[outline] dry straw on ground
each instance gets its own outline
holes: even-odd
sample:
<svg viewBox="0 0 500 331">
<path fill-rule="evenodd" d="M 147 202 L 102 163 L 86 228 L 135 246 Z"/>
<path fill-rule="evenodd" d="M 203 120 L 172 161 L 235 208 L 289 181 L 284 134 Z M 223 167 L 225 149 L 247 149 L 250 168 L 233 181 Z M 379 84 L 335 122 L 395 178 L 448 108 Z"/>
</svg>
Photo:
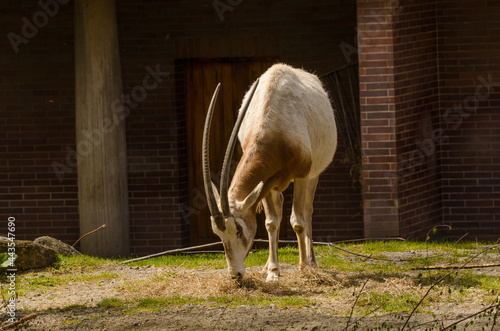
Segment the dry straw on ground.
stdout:
<svg viewBox="0 0 500 331">
<path fill-rule="evenodd" d="M 142 287 L 141 294 L 146 297 L 190 296 L 205 299 L 224 296 L 247 298 L 258 297 L 289 296 L 298 295 L 307 297 L 341 288 L 343 283 L 337 272 L 333 270 L 324 271 L 310 268 L 301 271 L 293 265 L 281 265 L 281 276 L 279 282 L 266 282 L 266 275 L 258 268 L 249 268 L 241 285 L 229 278 L 225 270 L 208 270 L 202 273 L 195 273 L 185 269 L 181 278 L 178 274 L 170 276 L 168 272 L 161 272 L 156 275 L 156 281 L 149 282 Z M 136 293 L 133 295 L 137 298 Z"/>
</svg>

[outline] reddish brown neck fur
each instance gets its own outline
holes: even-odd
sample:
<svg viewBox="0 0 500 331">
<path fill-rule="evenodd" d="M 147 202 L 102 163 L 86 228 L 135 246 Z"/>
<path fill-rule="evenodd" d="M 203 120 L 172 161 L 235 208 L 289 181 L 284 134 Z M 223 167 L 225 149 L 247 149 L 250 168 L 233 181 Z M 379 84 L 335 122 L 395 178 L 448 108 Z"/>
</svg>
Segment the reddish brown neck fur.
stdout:
<svg viewBox="0 0 500 331">
<path fill-rule="evenodd" d="M 273 189 L 283 192 L 294 178 L 302 178 L 307 176 L 309 172 L 311 164 L 311 155 L 303 146 L 292 144 L 286 141 L 279 135 L 274 135 L 276 139 L 261 139 L 261 141 L 254 139 L 247 139 L 243 147 L 244 152 L 235 172 L 229 192 L 230 199 L 235 199 L 242 202 L 260 182 L 265 182 L 264 188 L 255 206 Z M 268 146 L 263 147 L 264 144 Z"/>
</svg>

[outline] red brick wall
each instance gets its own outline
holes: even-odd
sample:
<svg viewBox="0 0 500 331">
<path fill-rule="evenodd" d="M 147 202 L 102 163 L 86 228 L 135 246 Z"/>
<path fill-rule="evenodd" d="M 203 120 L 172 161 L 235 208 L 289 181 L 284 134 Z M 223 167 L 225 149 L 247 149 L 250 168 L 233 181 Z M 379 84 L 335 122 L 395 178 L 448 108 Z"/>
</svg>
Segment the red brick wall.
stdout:
<svg viewBox="0 0 500 331">
<path fill-rule="evenodd" d="M 499 234 L 498 214 L 500 145 L 498 126 L 500 118 L 495 114 L 499 105 L 500 87 L 496 76 L 500 76 L 499 35 L 500 5 L 485 1 L 386 1 L 358 0 L 358 30 L 360 34 L 360 79 L 362 114 L 365 234 L 370 237 L 399 235 L 422 239 L 432 226 L 445 223 L 453 227 L 452 231 L 441 231 L 440 236 L 456 237 L 467 233 L 482 239 L 497 239 Z"/>
<path fill-rule="evenodd" d="M 463 0 L 457 1 L 439 1 L 439 61 L 441 125 L 448 138 L 447 142 L 441 146 L 442 160 L 443 206 L 443 221 L 453 227 L 450 234 L 455 237 L 468 233 L 471 240 L 475 237 L 486 239 L 497 240 L 500 235 L 500 63 L 500 2 L 481 0 L 477 1 Z"/>
<path fill-rule="evenodd" d="M 397 6 L 378 1 L 366 1 L 358 0 L 357 4 L 358 18 L 358 29 L 360 92 L 363 177 L 364 228 L 366 237 L 395 236 L 400 234 L 399 224 L 398 193 L 395 183 L 397 176 L 397 152 L 395 106 L 395 98 L 396 88 L 394 80 L 395 70 L 395 61 L 393 51 L 393 15 L 399 10 Z"/>
<path fill-rule="evenodd" d="M 1 235 L 5 235 L 7 216 L 16 217 L 16 238 L 23 239 L 46 235 L 52 235 L 71 244 L 79 237 L 75 156 L 74 83 L 73 32 L 73 7 L 71 3 L 59 6 L 57 14 L 51 17 L 34 1 L 3 1 L 1 11 L 0 70 L 0 222 L 2 226 Z M 52 162 L 58 161 L 67 166 L 66 157 L 70 165 L 63 180 L 59 180 L 52 169 Z M 33 24 L 33 17 L 38 19 L 38 27 Z M 18 52 L 16 52 L 9 39 L 9 34 Z"/>
<path fill-rule="evenodd" d="M 118 7 L 118 18 L 123 73 L 135 71 L 136 81 L 140 80 L 145 65 L 158 63 L 175 77 L 158 95 L 159 105 L 154 105 L 157 89 L 153 91 L 150 105 L 149 96 L 140 106 L 147 111 L 155 112 L 150 122 L 157 131 L 147 129 L 146 118 L 144 114 L 132 114 L 128 119 L 128 152 L 140 156 L 129 163 L 136 161 L 137 165 L 132 165 L 131 204 L 132 243 L 136 253 L 159 250 L 156 246 L 163 242 L 161 249 L 189 244 L 189 221 L 183 217 L 182 210 L 188 207 L 187 174 L 187 146 L 182 59 L 233 57 L 278 57 L 284 62 L 321 74 L 344 64 L 345 59 L 339 48 L 341 41 L 351 41 L 354 34 L 355 16 L 355 1 L 338 6 L 327 1 L 306 4 L 302 2 L 287 2 L 286 8 L 276 2 L 264 5 L 248 2 L 243 2 L 222 14 L 222 21 L 211 3 L 186 4 L 182 1 L 170 6 L 161 1 L 128 3 Z M 347 176 L 348 168 L 337 159 L 320 180 L 315 205 L 315 217 L 314 234 L 317 239 L 343 239 L 364 236 L 360 211 L 361 199 L 359 186 L 353 188 Z M 155 147 L 149 142 L 157 136 L 165 145 Z M 164 168 L 142 169 L 146 164 L 152 168 L 156 165 Z M 145 21 L 149 22 L 147 27 L 140 25 Z M 286 214 L 284 224 L 289 227 Z M 156 150 L 162 156 L 157 160 Z M 144 179 L 151 183 L 145 186 Z M 288 204 L 292 197 L 288 194 Z"/>
<path fill-rule="evenodd" d="M 278 56 L 282 61 L 322 74 L 345 64 L 345 59 L 339 46 L 343 42 L 352 43 L 355 23 L 355 0 L 340 4 L 325 0 L 317 2 L 287 1 L 285 6 L 278 2 L 267 4 L 244 1 L 219 16 L 211 1 L 120 1 L 117 7 L 120 51 L 124 94 L 130 101 L 127 105 L 131 110 L 126 119 L 132 253 L 144 254 L 189 244 L 189 222 L 182 217 L 182 207 L 188 202 L 186 120 L 185 120 L 182 59 L 189 58 Z M 0 183 L 0 219 L 16 216 L 18 239 L 32 239 L 41 235 L 51 235 L 72 244 L 78 237 L 78 206 L 75 159 L 73 4 L 60 0 L 57 10 L 28 42 L 20 44 L 16 54 L 7 38 L 0 38 Z M 315 235 L 320 239 L 363 237 L 363 229 L 360 211 L 360 189 L 351 186 L 347 167 L 337 159 L 321 178 L 315 205 Z M 43 20 L 43 9 L 34 1 L 4 1 L 0 12 L 2 36 L 12 32 L 22 36 L 23 17 L 31 20 L 34 14 Z M 155 87 L 146 87 L 143 78 L 155 68 L 166 73 Z M 52 166 L 56 162 L 61 165 L 59 169 L 60 181 Z"/>
<path fill-rule="evenodd" d="M 399 8 L 394 23 L 394 53 L 396 110 L 397 173 L 400 233 L 414 238 L 424 238 L 427 231 L 434 226 L 441 223 L 441 188 L 439 162 L 439 143 L 441 139 L 441 133 L 439 125 L 438 98 L 438 80 L 437 61 L 436 0 L 425 1 L 399 1 Z"/>
</svg>

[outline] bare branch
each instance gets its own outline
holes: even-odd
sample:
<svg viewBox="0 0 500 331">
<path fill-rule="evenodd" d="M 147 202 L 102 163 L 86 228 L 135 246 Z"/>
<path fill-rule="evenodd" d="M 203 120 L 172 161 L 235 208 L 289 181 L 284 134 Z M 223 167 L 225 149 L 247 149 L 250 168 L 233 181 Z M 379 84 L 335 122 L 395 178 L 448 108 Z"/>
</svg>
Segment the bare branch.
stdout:
<svg viewBox="0 0 500 331">
<path fill-rule="evenodd" d="M 13 323 L 8 324 L 1 327 L 2 330 L 7 329 L 13 328 L 29 320 L 36 318 L 38 316 L 34 313 L 32 313 L 25 316 L 17 321 Z"/>
<path fill-rule="evenodd" d="M 346 329 L 344 330 L 348 331 L 348 329 L 353 313 L 355 307 L 360 296 L 363 291 L 364 287 L 365 287 L 369 280 L 368 278 L 364 283 L 359 292 L 351 309 L 350 315 L 346 325 Z"/>
<path fill-rule="evenodd" d="M 479 256 L 494 248 L 494 247 L 498 247 L 498 245 L 496 246 L 490 247 L 484 250 L 483 250 L 475 255 L 458 268 L 454 268 L 453 270 L 446 274 L 431 285 L 425 294 L 413 309 L 412 311 L 405 322 L 405 323 L 401 329 L 401 331 L 403 331 L 406 327 L 409 321 L 418 307 L 420 306 L 423 301 L 428 295 L 432 289 L 447 277 L 453 273 L 463 268 Z"/>
<path fill-rule="evenodd" d="M 483 268 L 500 266 L 500 263 L 496 263 L 492 264 L 472 265 L 463 266 L 457 265 L 436 266 L 430 266 L 424 267 L 426 266 L 418 267 L 414 267 L 410 269 L 412 270 L 432 270 L 453 269 L 458 269 L 456 268 L 464 269 Z"/>
<path fill-rule="evenodd" d="M 368 259 L 373 259 L 385 261 L 394 262 L 393 260 L 383 258 L 379 258 L 361 254 L 355 253 L 342 248 L 332 244 L 328 244 L 329 248 L 332 249 L 331 247 L 333 247 L 337 249 L 350 254 Z"/>
<path fill-rule="evenodd" d="M 498 314 L 498 309 L 500 309 L 500 303 L 499 303 L 495 305 L 493 304 L 486 308 L 479 311 L 460 320 L 440 330 L 443 331 L 449 329 L 464 321 L 465 321 L 478 315 L 492 309 L 497 309 L 495 316 Z M 492 330 L 493 330 L 494 325 L 493 323 Z M 498 295 L 497 298 L 498 300 Z"/>
<path fill-rule="evenodd" d="M 85 234 L 78 239 L 72 246 L 73 247 L 81 240 L 85 237 L 93 233 L 94 233 L 103 228 L 105 228 L 106 224 L 104 224 L 94 230 L 91 231 Z"/>
</svg>

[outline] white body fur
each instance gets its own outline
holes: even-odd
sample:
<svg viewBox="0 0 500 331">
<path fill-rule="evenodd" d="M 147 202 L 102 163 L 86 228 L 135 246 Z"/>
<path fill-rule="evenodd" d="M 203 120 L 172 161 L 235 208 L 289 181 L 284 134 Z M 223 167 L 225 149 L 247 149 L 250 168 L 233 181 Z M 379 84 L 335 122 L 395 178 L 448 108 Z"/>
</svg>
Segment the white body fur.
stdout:
<svg viewBox="0 0 500 331">
<path fill-rule="evenodd" d="M 242 124 L 237 137 L 242 145 L 248 135 L 254 131 L 264 132 L 274 135 L 285 135 L 294 140 L 301 143 L 312 152 L 312 164 L 308 178 L 316 177 L 331 163 L 337 146 L 337 130 L 333 111 L 327 94 L 323 88 L 322 84 L 318 77 L 303 70 L 294 68 L 284 64 L 276 64 L 266 71 L 260 78 L 259 86 L 256 91 Z M 270 94 L 269 103 L 265 105 L 266 94 Z M 248 92 L 243 99 L 243 103 L 249 98 Z"/>
<path fill-rule="evenodd" d="M 231 215 L 218 223 L 212 218 L 212 229 L 223 241 L 230 274 L 233 278 L 242 279 L 245 270 L 244 261 L 251 247 L 256 231 L 256 206 L 262 201 L 266 215 L 266 226 L 269 237 L 269 258 L 265 267 L 268 281 L 275 280 L 279 277 L 279 269 L 277 253 L 277 237 L 282 216 L 283 197 L 282 193 L 294 181 L 294 195 L 293 208 L 290 222 L 298 238 L 300 257 L 299 267 L 307 265 L 316 267 L 312 242 L 312 217 L 314 196 L 319 175 L 331 162 L 337 146 L 337 133 L 334 115 L 327 94 L 317 76 L 284 64 L 276 64 L 270 68 L 261 76 L 253 98 L 248 91 L 243 100 L 243 104 L 251 100 L 238 133 L 238 137 L 244 152 L 233 177 L 227 197 Z"/>
</svg>

